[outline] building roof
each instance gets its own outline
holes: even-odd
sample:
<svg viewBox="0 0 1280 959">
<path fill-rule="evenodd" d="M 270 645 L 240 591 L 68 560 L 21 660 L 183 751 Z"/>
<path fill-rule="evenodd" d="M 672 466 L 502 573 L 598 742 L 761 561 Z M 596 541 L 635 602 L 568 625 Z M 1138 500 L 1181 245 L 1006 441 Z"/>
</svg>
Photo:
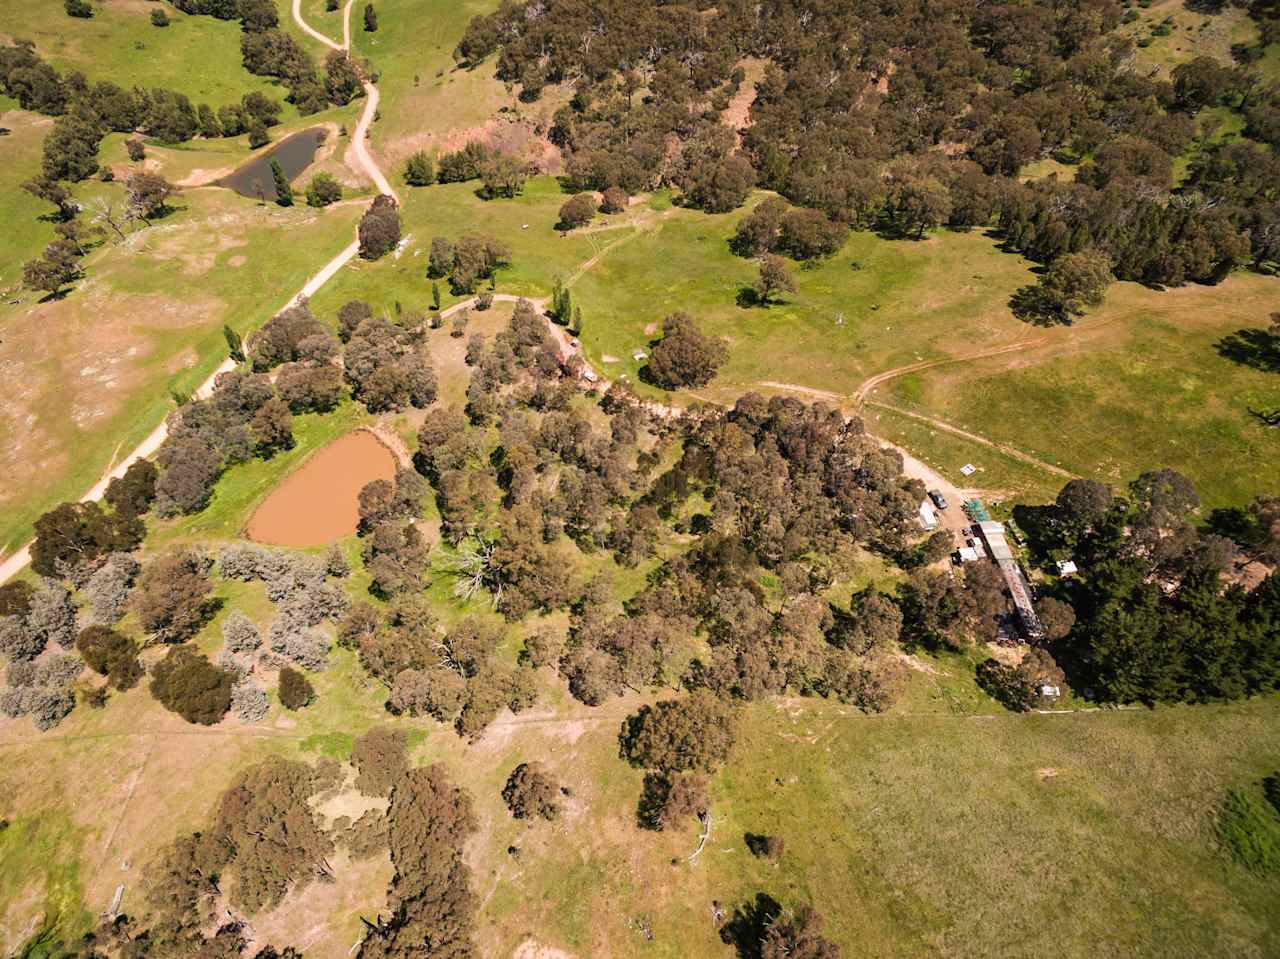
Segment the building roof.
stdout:
<svg viewBox="0 0 1280 959">
<path fill-rule="evenodd" d="M 1005 537 L 1005 530 L 1003 524 L 996 521 L 987 520 L 979 523 L 978 525 L 983 537 L 987 544 L 993 558 L 997 561 L 1012 561 L 1014 557 Z"/>
</svg>

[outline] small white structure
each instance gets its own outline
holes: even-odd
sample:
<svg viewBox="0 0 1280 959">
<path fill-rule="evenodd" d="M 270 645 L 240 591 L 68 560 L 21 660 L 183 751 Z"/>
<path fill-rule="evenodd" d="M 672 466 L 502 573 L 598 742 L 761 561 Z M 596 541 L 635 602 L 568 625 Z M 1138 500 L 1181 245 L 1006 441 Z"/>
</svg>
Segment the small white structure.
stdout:
<svg viewBox="0 0 1280 959">
<path fill-rule="evenodd" d="M 918 513 L 918 518 L 921 525 L 924 530 L 929 531 L 934 530 L 938 524 L 938 517 L 931 503 L 927 499 L 921 502 Z"/>
<path fill-rule="evenodd" d="M 975 547 L 968 546 L 958 548 L 957 553 L 960 563 L 975 562 L 980 559 L 980 555 Z"/>
<path fill-rule="evenodd" d="M 1073 560 L 1064 560 L 1057 563 L 1057 569 L 1060 576 L 1066 578 L 1078 572 L 1078 566 Z"/>
<path fill-rule="evenodd" d="M 588 382 L 593 383 L 597 382 L 597 374 L 589 368 L 582 373 L 584 379 Z"/>
<path fill-rule="evenodd" d="M 632 355 L 634 360 L 638 362 L 646 359 L 647 355 L 644 351 L 640 350 L 635 350 Z"/>
<path fill-rule="evenodd" d="M 1040 686 L 1040 694 L 1044 697 L 1059 697 L 1061 694 L 1060 687 L 1056 685 L 1045 684 Z"/>
<path fill-rule="evenodd" d="M 977 468 L 972 464 L 966 464 L 959 470 L 964 476 L 969 476 L 976 472 Z"/>
</svg>

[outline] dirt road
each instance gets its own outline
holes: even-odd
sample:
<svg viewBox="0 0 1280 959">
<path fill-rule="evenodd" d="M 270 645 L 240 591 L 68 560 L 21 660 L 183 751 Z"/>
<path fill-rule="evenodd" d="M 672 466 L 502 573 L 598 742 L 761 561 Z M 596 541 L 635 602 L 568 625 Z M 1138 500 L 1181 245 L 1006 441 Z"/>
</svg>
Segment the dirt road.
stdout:
<svg viewBox="0 0 1280 959">
<path fill-rule="evenodd" d="M 351 146 L 359 163 L 381 191 L 395 197 L 395 193 L 367 149 L 365 142 L 367 132 L 376 112 L 379 100 L 377 88 L 371 82 L 365 81 L 366 100 Z M 162 422 L 133 450 L 115 465 L 80 499 L 82 503 L 101 499 L 112 479 L 122 476 L 132 464 L 155 454 L 168 436 L 167 424 Z M 357 254 L 359 247 L 358 241 L 354 240 L 308 280 L 284 306 L 293 306 L 302 299 L 311 297 Z M 354 0 L 349 0 L 344 9 L 344 44 L 341 48 L 333 41 L 309 27 L 301 17 L 300 0 L 293 0 L 293 18 L 305 32 L 334 49 L 345 49 L 349 41 L 349 20 Z M 30 562 L 30 542 L 0 563 L 0 584 L 5 583 L 24 569 Z M 212 394 L 215 379 L 221 374 L 235 368 L 235 363 L 228 358 L 217 367 L 193 394 L 197 398 L 206 398 Z M 515 299 L 515 297 L 503 296 L 497 299 Z"/>
</svg>

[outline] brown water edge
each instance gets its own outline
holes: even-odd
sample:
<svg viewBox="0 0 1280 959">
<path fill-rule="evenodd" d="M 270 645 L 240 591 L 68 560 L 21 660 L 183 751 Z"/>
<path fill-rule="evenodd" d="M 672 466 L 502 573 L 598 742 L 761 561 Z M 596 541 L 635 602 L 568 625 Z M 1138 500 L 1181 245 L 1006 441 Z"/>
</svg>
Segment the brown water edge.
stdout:
<svg viewBox="0 0 1280 959">
<path fill-rule="evenodd" d="M 396 461 L 391 451 L 368 430 L 359 429 L 338 438 L 321 449 L 271 493 L 255 511 L 249 521 L 246 532 L 249 539 L 270 545 L 305 547 L 324 545 L 355 532 L 358 526 L 358 493 L 364 485 L 375 479 L 395 479 Z"/>
</svg>

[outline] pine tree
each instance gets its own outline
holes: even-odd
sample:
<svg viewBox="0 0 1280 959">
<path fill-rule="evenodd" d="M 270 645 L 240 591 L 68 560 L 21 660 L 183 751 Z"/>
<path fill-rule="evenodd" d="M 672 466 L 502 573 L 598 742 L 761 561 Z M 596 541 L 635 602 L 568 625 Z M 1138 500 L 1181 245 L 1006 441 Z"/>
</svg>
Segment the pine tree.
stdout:
<svg viewBox="0 0 1280 959">
<path fill-rule="evenodd" d="M 440 309 L 441 299 L 439 286 L 438 282 L 432 282 L 432 308 L 437 311 Z"/>
<path fill-rule="evenodd" d="M 242 337 L 228 325 L 224 325 L 223 331 L 224 337 L 228 345 L 230 358 L 237 363 L 244 362 L 246 357 L 243 351 L 243 344 Z"/>
<path fill-rule="evenodd" d="M 378 29 L 377 17 L 372 3 L 368 3 L 365 8 L 364 13 L 364 28 L 365 32 L 374 32 Z"/>
<path fill-rule="evenodd" d="M 280 205 L 286 207 L 293 205 L 293 196 L 290 184 L 277 160 L 273 159 L 270 164 L 276 193 L 276 202 Z"/>
</svg>

